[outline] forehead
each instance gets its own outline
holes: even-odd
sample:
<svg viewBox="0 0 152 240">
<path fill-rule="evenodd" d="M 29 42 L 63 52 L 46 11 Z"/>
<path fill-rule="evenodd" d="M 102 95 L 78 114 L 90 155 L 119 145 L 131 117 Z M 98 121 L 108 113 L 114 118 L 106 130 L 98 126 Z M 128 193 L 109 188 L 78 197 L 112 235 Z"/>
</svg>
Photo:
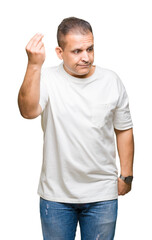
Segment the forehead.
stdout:
<svg viewBox="0 0 152 240">
<path fill-rule="evenodd" d="M 64 40 L 66 44 L 65 48 L 67 49 L 71 49 L 75 48 L 80 49 L 86 48 L 92 45 L 93 43 L 93 35 L 90 31 L 89 33 L 83 35 L 79 33 L 71 33 L 67 34 L 64 38 Z"/>
</svg>

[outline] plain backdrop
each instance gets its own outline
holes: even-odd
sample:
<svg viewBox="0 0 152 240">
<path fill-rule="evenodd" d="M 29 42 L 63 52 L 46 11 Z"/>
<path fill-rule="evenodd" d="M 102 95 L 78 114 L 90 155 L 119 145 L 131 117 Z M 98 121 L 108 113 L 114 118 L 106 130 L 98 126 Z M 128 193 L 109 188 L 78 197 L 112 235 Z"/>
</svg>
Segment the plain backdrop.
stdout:
<svg viewBox="0 0 152 240">
<path fill-rule="evenodd" d="M 37 0 L 15 1 L 5 0 L 0 6 L 0 94 L 0 217 L 1 221 L 0 228 L 0 239 L 7 240 L 13 239 L 18 240 L 42 240 L 42 236 L 39 212 L 39 198 L 37 191 L 42 161 L 42 155 L 43 133 L 41 127 L 41 117 L 32 120 L 24 119 L 20 114 L 17 101 L 18 93 L 24 78 L 27 64 L 27 56 L 25 47 L 31 38 L 38 32 L 45 34 L 43 40 L 45 45 L 46 53 L 46 59 L 42 67 L 59 65 L 60 61 L 57 57 L 55 51 L 57 44 L 56 35 L 57 27 L 64 18 L 73 16 L 85 19 L 92 25 L 94 35 L 95 51 L 95 59 L 94 64 L 113 70 L 120 76 L 126 88 L 129 97 L 130 109 L 134 126 L 135 151 L 134 166 L 134 179 L 131 192 L 124 196 L 120 196 L 118 200 L 119 204 L 115 240 L 135 240 L 152 239 L 151 227 L 152 203 L 151 185 L 152 171 L 152 86 L 152 8 L 150 0 L 104 0 L 84 1 L 80 0 L 74 1 L 69 0 L 57 1 Z M 76 235 L 76 240 L 80 240 L 80 229 L 78 224 Z M 117 154 L 117 163 L 119 169 L 119 160 Z"/>
</svg>

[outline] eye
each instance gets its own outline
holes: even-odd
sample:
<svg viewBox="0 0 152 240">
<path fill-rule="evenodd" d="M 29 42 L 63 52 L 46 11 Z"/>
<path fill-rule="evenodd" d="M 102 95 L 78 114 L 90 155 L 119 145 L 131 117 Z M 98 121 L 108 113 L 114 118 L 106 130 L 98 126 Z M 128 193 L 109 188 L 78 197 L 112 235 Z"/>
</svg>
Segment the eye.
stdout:
<svg viewBox="0 0 152 240">
<path fill-rule="evenodd" d="M 92 47 L 87 50 L 89 52 L 93 50 L 93 47 Z"/>
<path fill-rule="evenodd" d="M 78 49 L 73 51 L 74 54 L 77 54 L 81 51 Z"/>
</svg>

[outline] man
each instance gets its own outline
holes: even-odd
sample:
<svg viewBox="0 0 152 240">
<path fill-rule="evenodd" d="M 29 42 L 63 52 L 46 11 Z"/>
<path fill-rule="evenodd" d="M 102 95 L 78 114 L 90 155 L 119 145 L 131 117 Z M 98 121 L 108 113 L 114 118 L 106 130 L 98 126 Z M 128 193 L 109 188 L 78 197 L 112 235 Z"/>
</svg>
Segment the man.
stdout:
<svg viewBox="0 0 152 240">
<path fill-rule="evenodd" d="M 42 69 L 42 65 L 45 59 L 45 49 L 42 41 L 43 35 L 38 33 L 30 40 L 26 47 L 28 58 L 28 62 L 26 74 L 18 95 L 18 102 L 21 115 L 25 118 L 30 119 L 35 118 L 41 115 L 42 128 L 44 132 L 43 162 L 38 190 L 40 197 L 40 212 L 43 236 L 45 240 L 71 240 L 75 239 L 76 227 L 79 220 L 81 235 L 81 239 L 86 240 L 110 240 L 114 239 L 117 215 L 118 199 L 118 195 L 124 195 L 131 190 L 131 184 L 133 177 L 133 161 L 134 151 L 133 126 L 129 108 L 128 97 L 124 85 L 116 73 L 93 64 L 94 60 L 94 42 L 92 29 L 89 23 L 82 19 L 73 17 L 64 19 L 58 27 L 57 35 L 58 45 L 55 50 L 59 59 L 64 61 L 58 66 Z M 116 135 L 117 147 L 120 159 L 121 175 L 119 178 L 115 160 L 116 154 L 115 149 L 114 134 Z"/>
</svg>

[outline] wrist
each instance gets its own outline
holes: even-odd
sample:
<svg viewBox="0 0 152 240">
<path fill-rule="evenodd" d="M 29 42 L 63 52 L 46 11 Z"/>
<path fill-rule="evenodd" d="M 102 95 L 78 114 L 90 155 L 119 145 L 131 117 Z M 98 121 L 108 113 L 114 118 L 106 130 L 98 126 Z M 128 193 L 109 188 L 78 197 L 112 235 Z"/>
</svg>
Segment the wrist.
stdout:
<svg viewBox="0 0 152 240">
<path fill-rule="evenodd" d="M 133 171 L 131 170 L 132 171 L 127 171 L 125 170 L 124 172 L 122 169 L 120 174 L 125 177 L 129 176 L 133 176 Z"/>
<path fill-rule="evenodd" d="M 120 174 L 119 178 L 123 180 L 125 183 L 130 185 L 132 183 L 133 179 L 133 175 L 124 176 Z"/>
<path fill-rule="evenodd" d="M 32 70 L 39 71 L 41 70 L 42 65 L 35 64 L 28 62 L 27 68 Z"/>
</svg>

